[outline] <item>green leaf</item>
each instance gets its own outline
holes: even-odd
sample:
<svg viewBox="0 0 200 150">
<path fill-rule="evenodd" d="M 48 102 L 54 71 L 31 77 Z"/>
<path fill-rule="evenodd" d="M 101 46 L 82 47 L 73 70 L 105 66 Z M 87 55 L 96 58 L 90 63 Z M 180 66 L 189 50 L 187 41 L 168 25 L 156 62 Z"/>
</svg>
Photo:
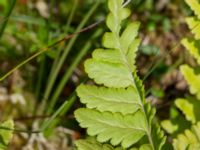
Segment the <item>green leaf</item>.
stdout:
<svg viewBox="0 0 200 150">
<path fill-rule="evenodd" d="M 141 41 L 140 39 L 135 39 L 130 46 L 129 50 L 128 51 L 126 57 L 127 55 L 127 59 L 129 63 L 129 66 L 133 67 L 131 68 L 133 71 L 134 72 L 136 68 L 135 66 L 136 54 L 137 51 Z"/>
<path fill-rule="evenodd" d="M 118 34 L 121 28 L 120 25 L 119 20 L 115 19 L 115 16 L 111 13 L 110 13 L 107 18 L 106 21 L 106 23 L 108 27 L 112 32 L 117 32 Z"/>
<path fill-rule="evenodd" d="M 152 150 L 152 148 L 150 144 L 145 144 L 141 146 L 138 148 L 134 148 L 136 147 L 129 149 L 132 150 Z"/>
<path fill-rule="evenodd" d="M 131 13 L 131 11 L 129 9 L 125 8 L 121 9 L 119 12 L 119 16 L 120 20 L 123 20 L 129 17 Z"/>
<path fill-rule="evenodd" d="M 77 148 L 78 146 L 78 150 L 124 150 L 121 148 L 114 148 L 110 145 L 106 144 L 102 144 L 98 142 L 94 139 L 89 139 L 85 140 L 78 140 L 76 143 Z"/>
<path fill-rule="evenodd" d="M 160 150 L 165 140 L 163 133 L 158 126 L 154 126 L 153 119 L 155 115 L 155 110 L 146 102 L 144 88 L 141 81 L 137 75 L 135 63 L 136 55 L 140 42 L 140 40 L 136 38 L 138 33 L 139 26 L 139 22 L 130 23 L 127 27 L 123 28 L 121 25 L 122 21 L 130 15 L 130 11 L 122 7 L 123 0 L 108 0 L 110 12 L 107 18 L 106 23 L 111 32 L 105 33 L 102 41 L 104 48 L 97 49 L 93 52 L 92 57 L 85 62 L 85 70 L 88 75 L 98 86 L 89 86 L 81 85 L 77 90 L 78 95 L 80 98 L 82 103 L 86 104 L 87 109 L 79 109 L 75 111 L 75 116 L 81 127 L 86 128 L 89 135 L 91 136 L 95 136 L 98 142 L 107 142 L 115 146 L 120 144 L 124 148 L 136 149 L 132 147 L 137 147 L 142 150 L 145 149 Z"/>
<path fill-rule="evenodd" d="M 132 73 L 130 71 L 128 67 L 123 64 L 115 63 L 110 63 L 93 59 L 88 59 L 85 63 L 85 71 L 87 72 L 89 77 L 95 80 L 95 82 L 99 84 L 103 84 L 108 87 L 118 87 L 118 88 L 131 86 L 131 85 L 133 86 L 134 81 L 132 77 Z"/>
<path fill-rule="evenodd" d="M 108 27 L 113 33 L 117 33 L 119 34 L 121 27 L 120 25 L 122 20 L 126 19 L 130 14 L 130 10 L 125 8 L 120 8 L 122 9 L 118 10 L 117 15 L 116 15 L 112 13 L 109 14 L 106 20 L 106 23 Z"/>
<path fill-rule="evenodd" d="M 191 55 L 197 60 L 198 64 L 200 64 L 200 43 L 199 39 L 198 41 L 185 38 L 185 39 L 182 40 L 182 44 L 186 47 Z"/>
<path fill-rule="evenodd" d="M 146 145 L 142 145 L 139 149 L 140 150 L 153 150 L 150 144 L 144 144 Z"/>
<path fill-rule="evenodd" d="M 158 124 L 153 123 L 153 119 L 155 115 L 156 111 L 155 108 L 151 108 L 150 104 L 148 102 L 145 106 L 146 114 L 148 119 L 149 125 L 149 126 L 151 129 L 151 138 L 154 140 L 152 140 L 154 147 L 153 149 L 157 150 L 161 150 L 165 142 L 166 138 L 164 135 L 164 132 L 163 132 Z"/>
<path fill-rule="evenodd" d="M 180 68 L 181 71 L 189 86 L 190 92 L 193 94 L 197 95 L 197 97 L 200 101 L 200 76 L 199 74 L 195 74 L 195 70 L 189 66 L 187 65 L 182 65 Z"/>
<path fill-rule="evenodd" d="M 182 134 L 179 134 L 177 138 L 173 140 L 173 146 L 175 150 L 199 150 L 200 148 L 200 123 L 196 123 L 198 124 L 192 126 L 191 130 L 184 130 L 186 131 Z"/>
<path fill-rule="evenodd" d="M 0 124 L 0 150 L 5 150 L 7 147 L 13 135 L 13 133 L 12 129 L 14 129 L 14 124 L 13 120 L 10 120 L 6 121 Z"/>
<path fill-rule="evenodd" d="M 191 124 L 192 123 L 184 119 L 186 118 L 184 117 L 180 114 L 175 118 L 170 118 L 170 120 L 165 120 L 161 122 L 161 125 L 164 130 L 173 137 L 177 137 L 177 135 L 185 131 L 186 129 L 190 128 Z"/>
<path fill-rule="evenodd" d="M 123 49 L 126 50 L 128 50 L 130 46 L 133 42 L 138 34 L 138 32 L 140 24 L 139 22 L 132 22 L 134 23 L 130 23 L 124 31 L 121 36 L 120 39 L 121 44 Z M 127 53 L 126 51 L 124 52 Z"/>
<path fill-rule="evenodd" d="M 198 99 L 190 97 L 176 99 L 175 103 L 177 107 L 181 110 L 186 117 L 186 119 L 193 123 L 193 124 L 200 120 L 200 116 L 199 106 L 200 104 L 200 75 L 196 73 L 195 69 L 187 65 L 181 65 L 180 69 L 189 86 L 190 91 L 191 93 L 196 95 Z M 200 4 L 198 0 L 186 0 L 187 3 L 191 8 L 194 12 L 198 19 L 194 17 L 195 18 L 190 18 L 186 19 L 187 22 L 191 31 L 195 36 L 195 40 L 190 39 L 186 39 L 186 38 L 182 40 L 182 43 L 197 60 L 198 64 L 200 64 L 200 50 L 199 52 L 200 46 L 200 40 L 199 42 L 200 34 L 199 29 L 200 21 L 199 23 L 200 15 Z M 200 123 L 197 123 L 197 125 L 193 125 L 191 130 L 185 130 L 184 134 L 179 134 L 176 139 L 173 140 L 173 146 L 175 150 L 199 150 L 200 148 Z"/>
<path fill-rule="evenodd" d="M 108 32 L 104 34 L 103 39 L 103 43 L 104 47 L 114 49 L 118 49 L 119 47 L 116 35 L 110 32 Z"/>
<path fill-rule="evenodd" d="M 87 105 L 87 108 L 96 108 L 100 111 L 121 112 L 119 113 L 126 114 L 134 113 L 143 106 L 142 105 L 142 104 L 135 88 L 131 87 L 127 88 L 128 89 L 118 88 L 120 89 L 112 88 L 99 87 L 93 86 L 82 85 L 78 87 L 77 92 L 81 100 L 81 102 Z"/>
<path fill-rule="evenodd" d="M 199 112 L 200 101 L 194 98 L 190 97 L 186 98 L 188 99 L 180 98 L 175 100 L 175 103 L 178 108 L 183 112 L 186 117 L 187 120 L 192 122 L 193 123 L 197 123 L 195 122 L 200 121 L 200 110 Z"/>
<path fill-rule="evenodd" d="M 139 80 L 141 79 L 137 76 L 136 71 L 133 75 L 135 82 L 136 88 L 137 86 L 138 93 L 142 102 L 144 103 L 142 104 L 146 106 L 143 107 L 147 106 L 145 105 L 146 103 L 145 98 L 145 94 L 144 87 L 141 80 Z"/>
<path fill-rule="evenodd" d="M 161 129 L 158 125 L 153 124 L 152 129 L 152 137 L 155 147 L 154 149 L 159 150 L 161 150 L 164 144 L 165 144 L 166 138 L 163 131 Z"/>
<path fill-rule="evenodd" d="M 89 135 L 93 136 L 97 135 L 97 138 L 99 142 L 105 142 L 109 140 L 112 140 L 110 141 L 112 145 L 117 145 L 121 143 L 121 145 L 125 148 L 129 147 L 134 144 L 138 141 L 144 136 L 147 129 L 146 130 L 145 123 L 145 118 L 144 114 L 140 111 L 139 111 L 134 114 L 124 116 L 119 113 L 115 113 L 113 114 L 109 112 L 103 112 L 103 113 L 96 110 L 86 109 L 82 108 L 77 110 L 76 109 L 75 116 L 80 123 L 80 126 L 84 128 L 88 128 L 87 131 Z"/>
<path fill-rule="evenodd" d="M 200 4 L 198 0 L 185 0 L 186 2 L 194 12 L 196 16 L 200 19 Z"/>
<path fill-rule="evenodd" d="M 92 54 L 92 56 L 95 60 L 107 62 L 112 63 L 117 63 L 119 64 L 123 62 L 122 56 L 119 50 L 117 49 L 96 49 Z"/>
<path fill-rule="evenodd" d="M 122 8 L 123 0 L 109 0 L 108 3 L 108 7 L 110 11 L 114 14 L 115 14 Z"/>
<path fill-rule="evenodd" d="M 178 130 L 178 124 L 173 124 L 171 120 L 164 120 L 161 122 L 161 126 L 168 132 L 166 133 L 172 134 L 176 131 Z"/>
<path fill-rule="evenodd" d="M 119 34 L 121 27 L 120 25 L 122 20 L 126 19 L 130 14 L 130 10 L 122 7 L 123 0 L 109 0 L 108 3 L 109 10 L 112 12 L 108 15 L 106 22 L 107 25 L 110 30 L 114 33 L 115 33 Z"/>
<path fill-rule="evenodd" d="M 186 18 L 186 21 L 189 27 L 189 28 L 194 35 L 195 35 L 195 39 L 198 40 L 200 39 L 200 20 L 194 17 L 188 17 L 190 18 Z"/>
</svg>

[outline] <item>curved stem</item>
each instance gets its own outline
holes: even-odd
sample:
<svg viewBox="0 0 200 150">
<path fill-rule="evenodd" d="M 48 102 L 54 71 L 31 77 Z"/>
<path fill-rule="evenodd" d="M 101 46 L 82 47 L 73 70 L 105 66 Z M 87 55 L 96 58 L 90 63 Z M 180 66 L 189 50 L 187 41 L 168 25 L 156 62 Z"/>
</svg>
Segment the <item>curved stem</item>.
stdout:
<svg viewBox="0 0 200 150">
<path fill-rule="evenodd" d="M 147 129 L 146 133 L 150 144 L 151 145 L 153 150 L 155 150 L 155 147 L 152 139 L 151 132 L 151 126 L 150 128 L 148 119 L 147 114 L 144 107 L 144 102 L 143 98 L 144 99 L 142 95 L 140 93 L 138 88 L 135 84 L 134 76 L 132 74 L 133 80 L 133 86 L 134 86 L 136 90 L 138 95 L 139 95 L 141 102 L 143 105 L 141 107 L 143 114 L 144 112 L 146 124 Z M 124 52 L 124 49 L 120 42 L 120 36 L 119 34 L 115 34 L 115 37 L 118 45 L 118 49 L 120 50 L 121 55 L 123 58 L 125 64 L 129 69 L 130 72 L 133 73 L 133 70 L 131 68 L 130 64 L 129 64 L 126 56 Z"/>
</svg>

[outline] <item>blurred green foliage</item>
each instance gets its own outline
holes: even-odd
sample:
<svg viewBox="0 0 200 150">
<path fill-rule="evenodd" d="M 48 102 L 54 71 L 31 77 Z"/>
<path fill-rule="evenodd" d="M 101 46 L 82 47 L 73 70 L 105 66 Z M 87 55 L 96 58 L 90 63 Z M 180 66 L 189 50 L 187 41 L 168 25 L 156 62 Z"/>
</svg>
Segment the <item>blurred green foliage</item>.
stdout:
<svg viewBox="0 0 200 150">
<path fill-rule="evenodd" d="M 177 57 L 183 57 L 185 53 L 181 46 L 174 50 L 174 45 L 180 42 L 180 38 L 190 35 L 182 18 L 193 14 L 190 8 L 181 0 L 168 0 L 166 4 L 164 0 L 132 0 L 129 7 L 133 13 L 131 19 L 141 21 L 140 37 L 144 40 L 138 53 L 137 63 L 139 72 L 141 78 L 149 76 L 143 80 L 149 95 L 156 97 L 155 105 L 164 109 L 158 109 L 158 115 L 162 121 L 165 118 L 169 118 L 173 121 L 163 123 L 164 128 L 168 126 L 168 132 L 173 132 L 178 126 L 178 131 L 171 135 L 174 136 L 190 126 L 190 122 L 184 120 L 184 118 L 176 108 L 172 101 L 181 94 L 188 93 L 186 88 L 182 91 L 177 89 L 175 84 L 178 82 L 173 76 L 173 72 L 181 62 Z M 0 25 L 8 21 L 4 33 L 0 39 L 0 75 L 2 76 L 15 66 L 39 51 L 43 48 L 57 41 L 67 35 L 74 33 L 82 20 L 90 9 L 94 6 L 95 0 L 74 0 L 58 1 L 54 0 L 44 1 L 40 5 L 44 5 L 44 8 L 38 7 L 37 1 L 33 0 L 18 0 L 9 18 L 5 17 L 10 5 L 11 0 L 0 0 Z M 36 111 L 42 100 L 45 99 L 44 94 L 50 80 L 51 72 L 55 72 L 55 70 L 51 71 L 55 64 L 59 61 L 64 52 L 71 41 L 67 41 L 57 45 L 57 46 L 28 63 L 21 68 L 7 79 L 0 83 L 0 86 L 7 90 L 7 97 L 17 92 L 26 98 L 27 108 L 18 103 L 16 105 L 9 101 L 8 105 L 0 104 L 1 112 L 5 119 L 11 116 L 18 118 L 28 115 L 32 116 L 37 115 Z M 61 68 L 56 78 L 48 98 L 49 102 L 68 69 L 68 78 L 60 92 L 52 111 L 54 112 L 62 105 L 66 98 L 72 96 L 75 88 L 80 82 L 87 80 L 87 78 L 83 71 L 83 66 L 82 61 L 86 58 L 90 56 L 90 53 L 94 48 L 99 47 L 103 31 L 96 31 L 100 28 L 105 29 L 105 22 L 80 34 L 76 41 L 72 45 L 70 51 Z M 62 116 L 57 118 L 56 125 L 52 125 L 52 129 L 60 125 L 64 127 L 78 131 L 84 136 L 84 132 L 80 129 L 72 116 L 73 110 L 80 106 L 79 102 L 74 103 L 67 113 L 62 112 L 66 119 L 62 119 Z M 108 11 L 106 4 L 106 0 L 102 0 L 100 5 L 84 25 L 84 27 L 104 18 Z M 25 128 L 32 128 L 32 124 L 35 120 L 21 122 Z M 186 53 L 185 57 L 187 62 L 193 62 Z M 167 73 L 172 78 L 164 78 Z M 175 54 L 170 52 L 175 50 Z M 182 123 L 186 126 L 181 126 Z M 85 49 L 82 49 L 87 45 Z"/>
</svg>

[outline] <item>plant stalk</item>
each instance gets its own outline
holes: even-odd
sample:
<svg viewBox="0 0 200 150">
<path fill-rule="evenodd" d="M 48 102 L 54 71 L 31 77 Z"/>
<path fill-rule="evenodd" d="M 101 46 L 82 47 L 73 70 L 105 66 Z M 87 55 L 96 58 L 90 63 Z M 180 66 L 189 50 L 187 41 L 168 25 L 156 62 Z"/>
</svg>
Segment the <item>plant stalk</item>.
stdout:
<svg viewBox="0 0 200 150">
<path fill-rule="evenodd" d="M 6 11 L 5 19 L 2 24 L 0 30 L 0 40 L 3 34 L 7 24 L 10 16 L 13 10 L 16 3 L 16 0 L 11 0 L 10 3 L 9 7 L 7 13 Z"/>
</svg>

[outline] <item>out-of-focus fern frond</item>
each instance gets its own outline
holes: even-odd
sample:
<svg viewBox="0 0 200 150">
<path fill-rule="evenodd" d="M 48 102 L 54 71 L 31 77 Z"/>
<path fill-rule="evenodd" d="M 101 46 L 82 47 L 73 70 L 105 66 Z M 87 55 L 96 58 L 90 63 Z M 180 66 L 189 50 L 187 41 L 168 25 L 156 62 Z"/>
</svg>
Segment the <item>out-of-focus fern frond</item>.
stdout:
<svg viewBox="0 0 200 150">
<path fill-rule="evenodd" d="M 193 94 L 197 95 L 197 97 L 200 101 L 200 74 L 196 74 L 194 69 L 191 67 L 187 65 L 182 65 L 180 68 L 181 71 L 189 86 L 189 87 L 191 94 Z"/>
<path fill-rule="evenodd" d="M 185 38 L 185 39 L 182 40 L 182 43 L 192 56 L 197 60 L 198 64 L 200 64 L 200 40 L 194 40 Z"/>
<path fill-rule="evenodd" d="M 187 98 L 182 98 L 176 99 L 175 103 L 178 108 L 182 111 L 188 121 L 192 122 L 193 124 L 199 121 L 200 121 L 200 110 L 199 112 L 200 101 L 195 98 L 189 97 Z"/>
<path fill-rule="evenodd" d="M 191 130 L 184 130 L 186 131 L 182 134 L 178 135 L 178 136 L 175 140 L 174 138 L 173 145 L 175 150 L 199 150 L 200 148 L 200 123 L 196 123 L 198 124 L 192 126 Z"/>
<path fill-rule="evenodd" d="M 200 121 L 200 75 L 196 69 L 186 64 L 185 64 L 180 67 L 180 70 L 188 84 L 190 92 L 190 93 L 195 95 L 197 97 L 188 96 L 185 98 L 179 98 L 175 100 L 175 104 L 178 109 L 185 115 L 186 120 L 185 120 L 185 125 L 189 120 L 190 126 L 193 124 L 191 130 L 186 129 L 183 134 L 179 132 L 175 140 L 173 140 L 173 145 L 175 150 L 199 150 L 200 148 L 200 123 L 196 123 Z M 182 41 L 182 43 L 192 56 L 196 59 L 198 64 L 200 65 L 200 2 L 197 0 L 185 0 L 186 2 L 194 12 L 196 16 L 187 18 L 186 21 L 191 31 L 194 35 L 194 39 L 184 38 Z M 169 133 L 173 134 L 177 132 L 180 126 L 180 123 L 176 120 L 174 124 L 173 125 L 172 121 L 167 120 L 164 122 L 162 122 L 162 125 L 168 132 Z M 181 121 L 183 125 L 184 123 L 184 122 L 183 122 Z"/>
<path fill-rule="evenodd" d="M 188 17 L 190 18 L 186 18 L 186 22 L 187 22 L 189 28 L 194 35 L 196 40 L 199 40 L 200 38 L 200 20 L 195 17 Z"/>
<path fill-rule="evenodd" d="M 186 2 L 194 12 L 195 14 L 198 18 L 199 20 L 200 18 L 200 4 L 198 0 L 185 0 Z"/>
<path fill-rule="evenodd" d="M 11 130 L 14 130 L 14 124 L 13 120 L 10 119 L 10 120 L 4 122 L 0 124 L 0 150 L 4 150 L 8 148 L 7 147 L 13 135 L 13 131 Z"/>
</svg>

